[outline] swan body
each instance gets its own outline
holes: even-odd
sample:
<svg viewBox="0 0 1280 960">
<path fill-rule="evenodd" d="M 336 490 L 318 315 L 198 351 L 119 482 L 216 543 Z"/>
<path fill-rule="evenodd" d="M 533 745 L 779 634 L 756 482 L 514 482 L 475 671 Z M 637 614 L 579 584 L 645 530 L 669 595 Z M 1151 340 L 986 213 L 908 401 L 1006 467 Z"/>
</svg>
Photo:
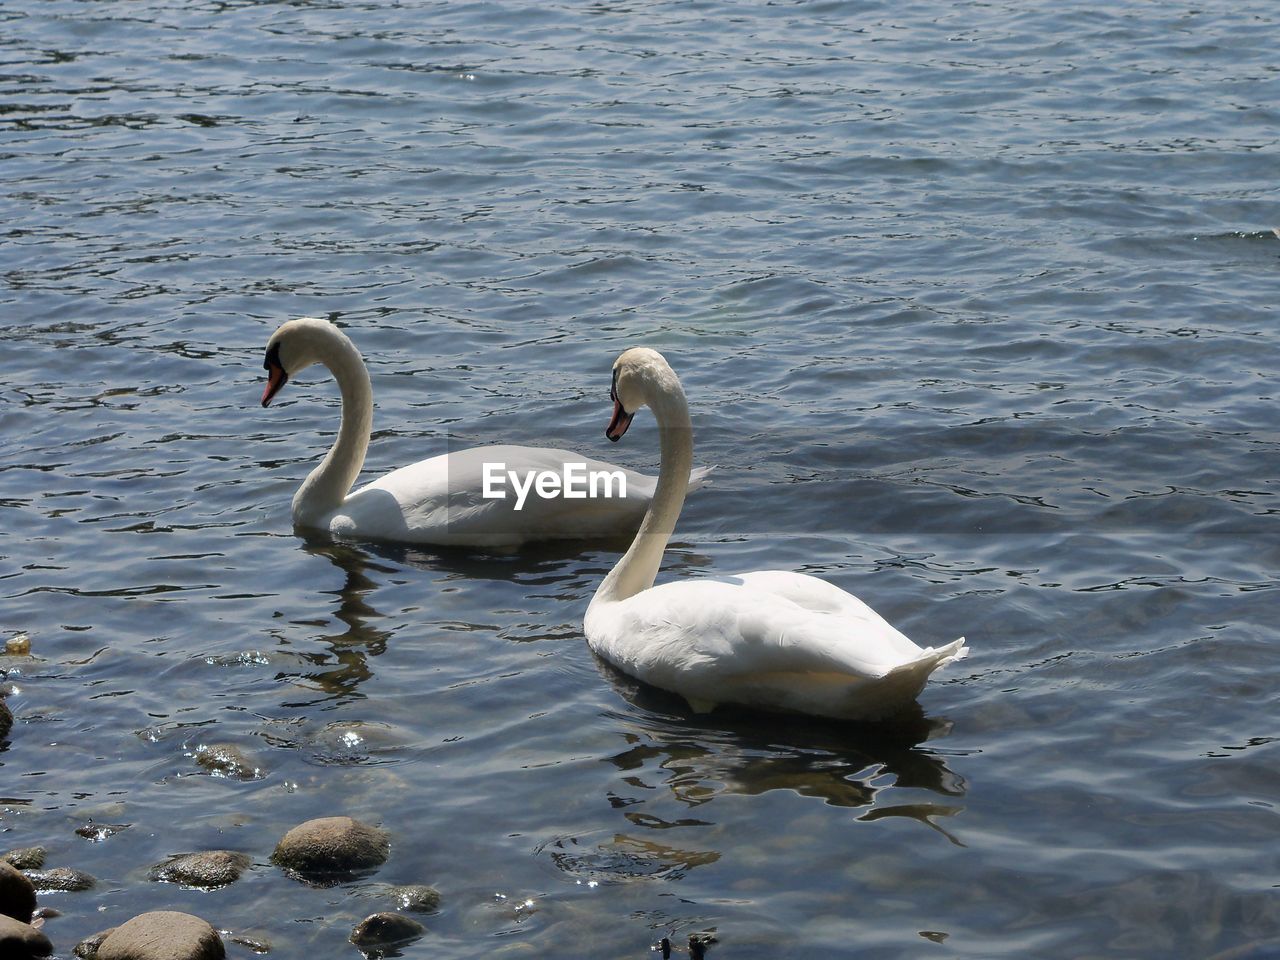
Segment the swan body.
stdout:
<svg viewBox="0 0 1280 960">
<path fill-rule="evenodd" d="M 326 456 L 301 485 L 292 502 L 293 525 L 359 539 L 455 546 L 514 546 L 530 541 L 611 537 L 636 529 L 658 482 L 654 478 L 566 450 L 509 445 L 475 447 L 430 458 L 394 470 L 351 492 L 367 453 L 372 421 L 372 392 L 367 370 L 358 349 L 344 333 L 326 320 L 302 318 L 282 324 L 269 339 L 264 367 L 269 373 L 261 404 L 266 407 L 291 377 L 314 363 L 325 365 L 338 382 L 342 398 L 342 418 L 337 438 Z M 502 464 L 504 470 L 526 477 L 545 472 L 561 473 L 566 463 L 583 464 L 586 472 L 621 473 L 625 478 L 625 497 L 620 482 L 613 489 L 614 496 L 544 497 L 531 493 L 521 500 L 511 486 L 491 483 L 486 497 L 486 465 Z M 700 486 L 709 470 L 699 470 L 689 480 Z"/>
<path fill-rule="evenodd" d="M 964 638 L 936 648 L 920 648 L 858 598 L 816 577 L 785 571 L 760 571 L 729 577 L 691 579 L 653 586 L 663 553 L 683 503 L 692 453 L 691 425 L 682 386 L 663 357 L 654 351 L 637 347 L 622 354 L 614 368 L 614 416 L 606 432 L 612 441 L 622 437 L 639 407 L 650 405 L 659 424 L 662 459 L 657 488 L 632 546 L 602 582 L 588 608 L 583 627 L 590 648 L 615 667 L 647 683 L 683 696 L 695 710 L 708 710 L 721 703 L 844 719 L 871 720 L 888 718 L 914 701 L 935 669 L 967 654 Z"/>
</svg>

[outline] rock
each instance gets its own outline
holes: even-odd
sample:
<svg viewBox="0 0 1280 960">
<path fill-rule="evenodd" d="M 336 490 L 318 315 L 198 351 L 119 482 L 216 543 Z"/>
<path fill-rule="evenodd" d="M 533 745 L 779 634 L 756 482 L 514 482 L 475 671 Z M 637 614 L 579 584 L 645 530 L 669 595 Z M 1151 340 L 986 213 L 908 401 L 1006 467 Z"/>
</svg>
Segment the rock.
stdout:
<svg viewBox="0 0 1280 960">
<path fill-rule="evenodd" d="M 205 921 L 189 914 L 172 911 L 157 911 L 140 914 L 111 931 L 101 942 L 95 955 L 97 960 L 224 960 L 225 948 L 217 932 Z"/>
<path fill-rule="evenodd" d="M 66 867 L 58 867 L 47 870 L 27 870 L 26 875 L 38 892 L 77 892 L 91 889 L 96 883 L 96 879 L 85 872 Z"/>
<path fill-rule="evenodd" d="M 235 934 L 228 937 L 230 941 L 246 948 L 254 954 L 266 954 L 271 952 L 272 949 L 271 942 L 260 936 L 251 936 L 244 934 Z"/>
<path fill-rule="evenodd" d="M 121 824 L 97 823 L 90 821 L 74 830 L 77 835 L 95 842 L 101 842 L 129 828 L 132 824 Z"/>
<path fill-rule="evenodd" d="M 0 916 L 0 956 L 8 960 L 27 960 L 31 958 L 48 957 L 52 952 L 52 943 L 42 932 L 29 925 L 6 916 Z"/>
<path fill-rule="evenodd" d="M 82 960 L 95 960 L 100 946 L 107 936 L 117 928 L 112 927 L 86 938 L 78 943 L 73 950 L 74 955 Z"/>
<path fill-rule="evenodd" d="M 0 699 L 0 739 L 6 737 L 10 731 L 13 723 L 13 716 L 9 708 L 3 699 Z"/>
<path fill-rule="evenodd" d="M 0 859 L 17 869 L 22 870 L 40 869 L 44 864 L 47 853 L 45 848 L 38 846 L 16 849 L 4 854 Z"/>
<path fill-rule="evenodd" d="M 223 850 L 216 850 L 177 856 L 152 868 L 151 879 L 207 889 L 212 889 L 228 885 L 236 881 L 251 864 L 250 858 L 242 853 Z"/>
<path fill-rule="evenodd" d="M 0 861 L 0 914 L 13 918 L 24 924 L 31 919 L 36 906 L 35 888 L 29 879 L 7 863 Z"/>
<path fill-rule="evenodd" d="M 340 874 L 372 869 L 384 863 L 389 855 L 390 845 L 386 832 L 348 817 L 341 816 L 310 820 L 288 831 L 272 853 L 272 861 L 284 869 L 306 877 L 329 874 Z"/>
<path fill-rule="evenodd" d="M 235 746 L 227 744 L 198 745 L 193 754 L 196 763 L 213 775 L 246 781 L 262 779 L 266 774 L 264 766 L 256 759 L 248 756 Z"/>
<path fill-rule="evenodd" d="M 352 943 L 364 948 L 379 947 L 402 944 L 419 938 L 426 932 L 426 928 L 416 920 L 398 913 L 380 912 L 367 917 L 356 925 L 350 938 Z"/>
<path fill-rule="evenodd" d="M 418 913 L 427 913 L 434 912 L 439 909 L 441 894 L 431 886 L 415 884 L 395 887 L 389 891 L 397 903 L 400 909 Z"/>
<path fill-rule="evenodd" d="M 5 643 L 5 654 L 15 656 L 29 656 L 31 652 L 31 642 L 28 634 L 21 632 L 7 639 Z"/>
<path fill-rule="evenodd" d="M 688 949 L 690 960 L 703 960 L 707 949 L 718 941 L 714 934 L 708 933 L 696 933 L 689 935 L 688 941 Z"/>
</svg>

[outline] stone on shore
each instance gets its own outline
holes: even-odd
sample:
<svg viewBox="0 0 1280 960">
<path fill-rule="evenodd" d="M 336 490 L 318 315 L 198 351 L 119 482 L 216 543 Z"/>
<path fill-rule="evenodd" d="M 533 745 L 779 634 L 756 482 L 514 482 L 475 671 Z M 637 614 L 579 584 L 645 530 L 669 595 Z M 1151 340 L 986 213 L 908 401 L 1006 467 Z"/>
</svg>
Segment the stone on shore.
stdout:
<svg viewBox="0 0 1280 960">
<path fill-rule="evenodd" d="M 417 913 L 430 913 L 438 910 L 442 896 L 435 888 L 420 884 L 411 884 L 392 888 L 390 892 L 400 909 Z"/>
<path fill-rule="evenodd" d="M 40 869 L 44 865 L 48 850 L 40 846 L 34 846 L 12 850 L 4 854 L 0 859 L 17 869 L 22 870 Z"/>
<path fill-rule="evenodd" d="M 390 845 L 387 832 L 344 816 L 310 820 L 288 831 L 272 853 L 272 861 L 282 868 L 307 878 L 329 874 L 341 874 L 372 869 L 382 865 L 389 855 Z"/>
<path fill-rule="evenodd" d="M 213 775 L 245 781 L 262 779 L 266 774 L 265 766 L 256 758 L 248 755 L 237 747 L 229 744 L 209 744 L 196 747 L 193 754 L 196 763 Z"/>
<path fill-rule="evenodd" d="M 204 920 L 189 914 L 173 911 L 157 911 L 140 914 L 111 931 L 102 941 L 96 953 L 96 960 L 223 960 L 225 953 L 223 942 L 214 928 Z"/>
<path fill-rule="evenodd" d="M 46 935 L 28 924 L 6 916 L 0 916 L 0 956 L 8 960 L 25 960 L 46 957 L 52 953 L 52 944 Z"/>
<path fill-rule="evenodd" d="M 98 950 L 105 938 L 117 928 L 111 927 L 88 937 L 76 944 L 72 953 L 81 960 L 96 960 Z"/>
<path fill-rule="evenodd" d="M 251 859 L 243 853 L 224 850 L 213 850 L 177 856 L 152 868 L 151 880 L 176 883 L 191 887 L 210 889 L 226 886 L 236 881 L 251 864 Z"/>
<path fill-rule="evenodd" d="M 0 914 L 10 917 L 24 924 L 30 920 L 36 906 L 36 897 L 35 888 L 29 879 L 6 862 L 0 862 Z"/>
<path fill-rule="evenodd" d="M 70 867 L 57 867 L 47 870 L 29 870 L 26 875 L 38 892 L 77 892 L 91 889 L 96 883 L 96 879 L 87 873 Z"/>
<path fill-rule="evenodd" d="M 351 942 L 362 948 L 384 947 L 406 943 L 419 938 L 426 932 L 426 928 L 416 920 L 398 913 L 388 912 L 380 912 L 367 917 L 356 925 L 351 936 Z"/>
</svg>

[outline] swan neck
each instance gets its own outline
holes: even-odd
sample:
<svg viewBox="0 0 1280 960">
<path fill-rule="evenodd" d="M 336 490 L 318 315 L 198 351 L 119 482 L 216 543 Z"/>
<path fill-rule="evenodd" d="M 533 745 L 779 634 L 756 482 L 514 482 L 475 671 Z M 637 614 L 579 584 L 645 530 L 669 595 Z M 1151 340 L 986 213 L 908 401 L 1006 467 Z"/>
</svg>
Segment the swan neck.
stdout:
<svg viewBox="0 0 1280 960">
<path fill-rule="evenodd" d="M 336 439 L 323 460 L 304 481 L 293 501 L 293 519 L 296 524 L 308 525 L 341 507 L 363 466 L 372 427 L 372 389 L 366 366 L 357 348 L 345 335 L 338 333 L 324 341 L 318 353 L 319 360 L 332 374 L 338 383 L 341 397 L 341 422 Z"/>
<path fill-rule="evenodd" d="M 679 516 L 686 495 L 693 458 L 692 429 L 686 399 L 677 384 L 673 390 L 650 403 L 658 424 L 661 456 L 658 482 L 653 497 L 635 538 L 629 549 L 601 584 L 593 601 L 621 601 L 653 586 L 667 545 Z"/>
</svg>

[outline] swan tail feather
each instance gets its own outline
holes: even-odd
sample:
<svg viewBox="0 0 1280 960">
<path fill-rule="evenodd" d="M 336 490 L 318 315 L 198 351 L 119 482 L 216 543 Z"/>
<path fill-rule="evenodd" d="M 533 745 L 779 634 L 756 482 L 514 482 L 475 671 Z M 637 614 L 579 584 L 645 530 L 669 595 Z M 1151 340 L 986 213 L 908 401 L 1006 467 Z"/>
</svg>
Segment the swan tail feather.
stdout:
<svg viewBox="0 0 1280 960">
<path fill-rule="evenodd" d="M 688 490 L 693 491 L 710 484 L 712 482 L 710 476 L 716 468 L 715 464 L 691 470 L 689 481 Z"/>
<path fill-rule="evenodd" d="M 886 679 L 898 677 L 915 676 L 926 678 L 939 668 L 947 664 L 961 659 L 967 656 L 968 652 L 964 636 L 949 644 L 935 648 L 931 647 L 923 650 L 920 656 L 913 660 L 893 668 L 886 674 Z"/>
</svg>

